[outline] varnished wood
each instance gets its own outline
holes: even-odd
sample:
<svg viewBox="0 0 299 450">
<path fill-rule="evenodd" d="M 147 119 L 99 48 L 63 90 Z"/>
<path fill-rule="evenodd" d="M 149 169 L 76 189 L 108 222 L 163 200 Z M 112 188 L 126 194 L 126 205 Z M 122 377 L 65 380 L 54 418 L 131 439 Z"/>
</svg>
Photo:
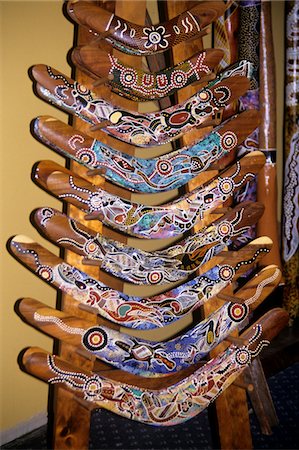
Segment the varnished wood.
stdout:
<svg viewBox="0 0 299 450">
<path fill-rule="evenodd" d="M 271 2 L 262 0 L 260 22 L 261 22 L 260 39 L 260 100 L 261 122 L 259 130 L 259 148 L 266 153 L 266 163 L 258 177 L 257 186 L 257 199 L 265 204 L 265 212 L 263 216 L 259 221 L 257 225 L 257 235 L 261 235 L 265 233 L 273 240 L 274 245 L 270 255 L 265 259 L 265 264 L 272 263 L 278 265 L 282 269 L 280 253 L 280 241 L 277 217 L 277 203 L 278 199 L 277 192 L 276 143 L 276 91 L 275 68 L 275 61 L 271 16 Z"/>
<path fill-rule="evenodd" d="M 238 297 L 242 299 L 239 305 L 224 304 L 219 310 L 212 314 L 205 320 L 197 324 L 192 328 L 182 332 L 181 336 L 163 341 L 163 354 L 164 362 L 169 361 L 171 363 L 165 371 L 158 362 L 159 355 L 153 352 L 148 366 L 142 362 L 142 357 L 139 362 L 139 372 L 130 361 L 138 360 L 138 354 L 132 352 L 128 361 L 128 355 L 133 342 L 131 336 L 124 333 L 118 333 L 101 323 L 101 327 L 95 328 L 91 322 L 58 311 L 36 300 L 28 298 L 22 299 L 17 306 L 18 311 L 27 322 L 51 336 L 73 345 L 78 349 L 83 350 L 92 358 L 96 357 L 107 363 L 129 372 L 134 372 L 144 376 L 164 376 L 194 364 L 206 357 L 208 351 L 219 343 L 223 339 L 237 346 L 243 346 L 249 343 L 246 339 L 234 338 L 229 335 L 240 323 L 245 321 L 250 310 L 254 310 L 258 304 L 262 301 L 265 294 L 263 287 L 268 286 L 268 293 L 277 286 L 281 275 L 279 269 L 270 266 L 266 270 L 262 270 L 259 274 L 248 281 L 245 286 L 238 291 Z M 91 328 L 95 334 L 97 329 L 100 333 L 106 333 L 109 341 L 109 357 L 104 345 L 101 349 L 89 348 L 84 343 Z M 153 349 L 157 346 L 157 341 L 134 337 L 134 348 Z M 173 349 L 179 347 L 181 352 L 187 354 L 190 346 L 198 348 L 196 354 L 188 360 L 173 355 Z M 113 353 L 120 352 L 118 342 L 122 342 L 122 352 L 120 358 Z M 217 333 L 212 332 L 211 323 L 218 329 Z"/>
<path fill-rule="evenodd" d="M 168 40 L 161 48 L 159 45 L 147 47 L 144 46 L 144 28 L 128 21 L 125 25 L 122 21 L 122 27 L 135 30 L 135 34 L 133 38 L 127 33 L 121 33 L 114 28 L 116 24 L 120 22 L 120 18 L 112 17 L 106 10 L 95 8 L 93 4 L 82 1 L 78 2 L 69 1 L 68 6 L 68 12 L 71 18 L 99 35 L 109 30 L 110 34 L 109 42 L 114 45 L 119 47 L 122 51 L 144 55 L 159 51 L 164 51 L 179 43 L 191 38 L 201 36 L 201 30 L 211 23 L 211 22 L 224 13 L 225 7 L 224 2 L 216 1 L 200 2 L 191 8 L 190 11 L 175 18 L 171 21 L 163 23 L 163 27 L 168 36 Z M 183 28 L 181 22 L 188 17 L 188 13 L 193 18 L 192 24 L 187 30 Z M 173 24 L 180 30 L 179 34 L 176 34 L 173 29 Z M 197 23 L 196 27 L 193 21 Z"/>
<path fill-rule="evenodd" d="M 70 370 L 73 377 L 76 372 L 82 374 L 83 377 L 90 377 L 93 373 L 79 370 L 74 366 L 72 366 L 58 358 L 47 360 L 47 353 L 40 349 L 36 348 L 30 348 L 23 354 L 22 361 L 26 371 L 37 377 L 46 381 L 53 377 L 53 373 L 56 374 L 56 366 L 60 373 L 61 369 L 65 375 L 62 379 L 56 378 L 56 382 L 62 382 L 70 376 Z M 245 339 L 251 339 L 256 331 L 261 327 L 262 333 L 249 345 L 253 354 L 260 344 L 265 343 L 270 340 L 280 332 L 286 324 L 288 319 L 287 313 L 282 310 L 277 308 L 267 313 L 260 319 L 255 327 L 251 327 L 241 336 Z M 159 379 L 159 384 L 155 390 L 155 380 L 151 380 L 150 387 L 146 382 L 146 387 L 142 388 L 146 392 L 154 394 L 162 399 L 167 392 L 166 388 L 170 386 L 173 380 L 172 377 L 163 378 L 163 385 Z M 106 371 L 102 372 L 98 372 L 99 382 L 104 376 L 107 382 L 107 375 L 109 378 L 109 385 L 117 388 L 118 384 L 113 380 L 117 379 L 123 375 L 120 371 Z M 184 384 L 193 383 L 196 376 L 200 376 L 201 370 L 206 370 L 204 365 L 200 370 L 195 372 L 190 376 L 181 381 Z M 228 382 L 221 388 L 223 389 L 233 382 L 242 371 L 242 366 L 232 374 Z M 108 397 L 105 402 L 95 402 L 100 406 L 110 409 Z M 145 383 L 145 380 L 135 376 L 133 382 L 136 387 L 139 383 Z M 175 394 L 181 383 L 176 381 L 177 385 L 172 388 Z M 236 348 L 232 347 L 230 351 L 234 352 Z M 116 409 L 115 412 L 121 413 L 121 410 Z M 63 384 L 65 388 L 69 389 L 68 385 Z M 140 420 L 137 416 L 135 420 Z M 123 384 L 123 378 L 120 379 Z M 207 364 L 207 371 L 209 371 L 208 366 Z M 202 396 L 198 393 L 199 398 Z M 163 424 L 163 420 L 159 423 Z"/>
<path fill-rule="evenodd" d="M 135 247 L 131 247 L 117 241 L 106 238 L 100 234 L 54 209 L 50 208 L 38 208 L 32 215 L 32 220 L 40 233 L 54 243 L 74 252 L 83 257 L 82 262 L 100 267 L 102 271 L 108 272 L 112 275 L 135 284 L 157 284 L 157 280 L 150 275 L 157 270 L 160 274 L 159 281 L 160 285 L 181 279 L 185 276 L 189 275 L 216 255 L 220 256 L 228 243 L 232 242 L 245 232 L 253 224 L 259 219 L 263 212 L 263 205 L 256 203 L 239 205 L 208 226 L 194 234 L 189 236 L 162 250 L 150 252 L 142 251 Z M 224 252 L 222 256 L 226 258 L 230 253 Z M 157 265 L 157 257 L 160 262 Z M 113 285 L 112 281 L 108 284 Z"/>
</svg>

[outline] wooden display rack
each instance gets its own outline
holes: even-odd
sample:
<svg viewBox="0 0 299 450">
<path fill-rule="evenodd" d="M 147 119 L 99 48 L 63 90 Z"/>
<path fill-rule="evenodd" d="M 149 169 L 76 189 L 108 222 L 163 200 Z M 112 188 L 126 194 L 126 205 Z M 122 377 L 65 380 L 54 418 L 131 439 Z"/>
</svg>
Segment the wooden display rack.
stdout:
<svg viewBox="0 0 299 450">
<path fill-rule="evenodd" d="M 246 387 L 249 383 L 254 385 L 255 389 L 252 399 L 253 403 L 262 410 L 257 414 L 265 421 L 263 432 L 269 432 L 271 427 L 277 420 L 260 363 L 258 361 L 247 371 L 245 379 L 227 389 L 216 401 L 216 412 L 217 422 L 211 424 L 213 434 L 219 433 L 221 449 L 252 449 L 252 445 L 247 402 Z M 90 424 L 92 407 L 75 395 L 59 387 L 54 387 L 53 439 L 53 449 L 87 449 L 89 444 Z M 137 8 L 134 0 L 105 1 L 103 5 L 117 15 L 140 24 L 144 24 L 146 20 L 146 0 L 139 0 Z M 96 360 L 88 354 L 60 341 L 59 348 L 59 354 L 65 360 L 71 362 L 75 365 L 96 372 L 101 369 L 114 370 L 107 365 Z M 81 258 L 70 252 L 66 252 L 64 260 L 69 263 L 83 269 L 84 271 L 119 290 L 124 289 L 124 283 L 116 280 L 93 266 L 81 265 Z M 130 101 L 110 93 L 107 87 L 103 86 L 94 88 L 92 79 L 78 70 L 75 75 L 76 80 L 90 88 L 100 95 L 111 95 L 111 101 L 119 104 L 128 109 L 134 109 L 134 104 Z M 88 308 L 82 308 L 78 315 L 78 308 L 74 309 L 74 302 L 68 295 L 62 295 L 60 308 L 66 312 L 87 319 L 96 324 L 96 316 L 88 312 Z M 194 41 L 180 46 L 179 50 L 174 48 L 172 57 L 175 64 L 203 48 L 201 40 Z M 167 6 L 169 19 L 190 7 L 190 1 L 173 1 L 169 0 Z M 95 38 L 87 31 L 78 27 L 77 40 L 76 45 L 86 44 Z M 118 240 L 127 243 L 127 238 L 100 225 L 95 229 L 105 236 L 114 237 Z M 130 66 L 141 67 L 142 58 L 121 54 L 121 59 Z M 132 194 L 120 188 L 104 183 L 103 187 L 114 193 L 130 199 Z M 84 214 L 74 207 L 69 206 L 67 212 L 69 216 L 84 223 Z M 216 298 L 205 307 L 203 313 L 205 317 L 218 307 L 221 301 Z M 178 93 L 178 102 L 182 101 L 199 89 L 195 86 L 185 89 L 183 93 Z M 89 127 L 80 119 L 74 118 L 73 125 L 78 129 L 89 133 Z M 194 130 L 182 144 L 187 144 L 202 136 L 202 130 Z M 111 138 L 98 130 L 94 136 L 103 142 L 113 146 Z M 75 172 L 86 176 L 86 169 L 76 163 L 71 163 L 71 169 Z M 132 151 L 127 144 L 118 142 L 118 149 L 127 152 Z M 270 413 L 263 410 L 263 403 L 270 409 Z M 95 176 L 92 181 L 96 184 L 100 181 Z M 208 172 L 210 179 L 216 172 Z M 95 227 L 94 223 L 89 222 L 88 227 Z M 194 181 L 189 188 L 194 189 Z M 266 395 L 262 400 L 260 395 Z M 202 178 L 196 182 L 203 182 Z M 139 104 L 135 104 L 136 110 Z"/>
</svg>

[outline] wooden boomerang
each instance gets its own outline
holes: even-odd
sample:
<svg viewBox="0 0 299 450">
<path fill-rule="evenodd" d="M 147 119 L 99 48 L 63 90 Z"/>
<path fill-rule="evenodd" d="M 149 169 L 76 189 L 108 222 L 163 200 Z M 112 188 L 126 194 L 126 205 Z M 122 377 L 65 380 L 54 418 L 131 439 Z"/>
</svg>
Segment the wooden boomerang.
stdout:
<svg viewBox="0 0 299 450">
<path fill-rule="evenodd" d="M 91 322 L 68 315 L 33 299 L 23 299 L 19 304 L 19 310 L 23 318 L 32 325 L 55 338 L 84 349 L 101 360 L 123 370 L 143 376 L 160 376 L 178 371 L 197 363 L 234 330 L 241 325 L 248 316 L 249 312 L 255 309 L 277 286 L 281 278 L 281 273 L 277 266 L 273 265 L 262 270 L 242 287 L 236 294 L 236 303 L 228 302 L 191 329 L 184 332 L 174 339 L 162 342 L 151 341 L 129 335 L 105 326 L 95 325 Z"/>
<path fill-rule="evenodd" d="M 93 86 L 106 83 L 110 87 L 112 91 L 133 101 L 154 101 L 174 94 L 177 90 L 194 83 L 203 85 L 215 78 L 215 74 L 211 72 L 219 62 L 223 56 L 224 52 L 218 49 L 207 49 L 194 55 L 188 59 L 175 66 L 164 69 L 157 72 L 147 72 L 141 69 L 126 65 L 110 52 L 105 51 L 92 45 L 87 45 L 74 48 L 71 55 L 73 63 L 82 71 L 92 78 L 97 80 Z"/>
<path fill-rule="evenodd" d="M 26 371 L 38 378 L 51 383 L 57 383 L 93 403 L 94 407 L 101 407 L 130 419 L 153 425 L 175 425 L 190 419 L 202 411 L 226 389 L 242 372 L 269 342 L 273 338 L 286 326 L 288 319 L 288 314 L 280 308 L 275 308 L 268 312 L 242 334 L 242 338 L 249 343 L 239 348 L 234 345 L 229 346 L 226 350 L 187 377 L 177 381 L 177 376 L 173 379 L 170 375 L 166 379 L 156 378 L 150 380 L 150 388 L 144 387 L 147 379 L 136 375 L 130 377 L 130 385 L 123 382 L 128 378 L 125 372 L 112 370 L 95 373 L 78 368 L 69 364 L 58 357 L 50 355 L 46 351 L 36 348 L 28 349 L 23 354 L 22 362 Z M 119 380 L 114 380 L 113 376 Z"/>
<path fill-rule="evenodd" d="M 155 158 L 149 159 L 140 158 L 118 151 L 78 130 L 58 120 L 48 116 L 39 117 L 34 122 L 34 132 L 38 139 L 60 153 L 82 164 L 91 170 L 91 173 L 101 173 L 108 180 L 127 189 L 138 192 L 148 192 L 153 193 L 181 187 L 201 172 L 207 170 L 212 164 L 217 162 L 217 170 L 223 169 L 220 159 L 239 145 L 259 125 L 259 111 L 251 110 L 235 116 L 214 129 L 209 135 L 194 144 Z"/>
<path fill-rule="evenodd" d="M 145 147 L 162 144 L 178 138 L 187 132 L 193 127 L 214 125 L 220 123 L 223 109 L 229 104 L 237 99 L 249 89 L 250 84 L 248 78 L 239 73 L 248 73 L 252 66 L 243 61 L 232 68 L 229 68 L 213 81 L 183 103 L 175 105 L 158 112 L 144 114 L 123 109 L 110 103 L 102 98 L 96 98 L 88 88 L 46 65 L 37 65 L 32 68 L 32 75 L 36 82 L 36 91 L 45 100 L 93 125 L 92 130 L 101 129 L 115 138 L 138 146 Z"/>
<path fill-rule="evenodd" d="M 152 252 L 146 252 L 107 238 L 86 227 L 79 222 L 54 209 L 47 207 L 37 209 L 32 216 L 35 226 L 41 234 L 55 243 L 84 257 L 83 263 L 97 265 L 103 270 L 114 276 L 135 284 L 163 284 L 178 281 L 189 275 L 222 251 L 235 239 L 242 241 L 242 236 L 252 224 L 256 223 L 263 213 L 264 208 L 262 204 L 256 203 L 245 203 L 237 206 L 212 224 L 205 227 L 200 231 L 163 250 Z"/>
<path fill-rule="evenodd" d="M 231 197 L 234 191 L 239 188 L 247 181 L 252 180 L 264 164 L 265 158 L 262 152 L 254 152 L 245 156 L 206 184 L 172 202 L 158 206 L 149 206 L 124 200 L 117 196 L 111 194 L 99 187 L 94 186 L 89 182 L 63 167 L 51 161 L 42 161 L 35 166 L 33 173 L 36 183 L 60 199 L 66 201 L 87 212 L 86 219 L 98 219 L 106 225 L 133 236 L 145 238 L 158 238 L 175 237 L 189 230 L 205 218 L 207 214 Z"/>
<path fill-rule="evenodd" d="M 104 9 L 90 2 L 71 2 L 68 3 L 68 13 L 72 19 L 80 25 L 87 28 L 94 35 L 109 42 L 114 47 L 123 52 L 136 55 L 149 55 L 153 53 L 166 51 L 175 45 L 191 38 L 198 38 L 206 34 L 204 28 L 215 20 L 224 13 L 226 7 L 223 1 L 208 1 L 200 2 L 195 6 L 167 22 L 156 25 L 146 26 L 137 25 L 121 18 Z"/>
<path fill-rule="evenodd" d="M 147 329 L 165 326 L 179 319 L 187 313 L 197 308 L 210 298 L 217 294 L 242 273 L 246 272 L 250 266 L 270 251 L 273 242 L 265 236 L 251 242 L 237 252 L 227 252 L 221 257 L 215 257 L 215 266 L 203 274 L 162 294 L 147 298 L 129 296 L 111 288 L 106 285 L 67 263 L 41 246 L 25 236 L 17 236 L 12 238 L 9 245 L 12 254 L 28 268 L 45 281 L 71 296 L 80 303 L 90 306 L 92 311 L 111 321 L 130 328 Z"/>
</svg>

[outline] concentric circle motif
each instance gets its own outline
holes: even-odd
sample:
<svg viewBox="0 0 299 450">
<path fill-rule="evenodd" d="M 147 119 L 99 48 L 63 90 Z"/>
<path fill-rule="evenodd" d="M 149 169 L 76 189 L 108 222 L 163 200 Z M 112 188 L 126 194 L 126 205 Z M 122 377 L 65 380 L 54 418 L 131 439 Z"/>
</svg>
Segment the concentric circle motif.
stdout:
<svg viewBox="0 0 299 450">
<path fill-rule="evenodd" d="M 159 44 L 162 39 L 162 38 L 161 34 L 157 31 L 151 31 L 148 36 L 149 41 L 153 44 Z"/>
<path fill-rule="evenodd" d="M 90 90 L 85 86 L 80 84 L 81 83 L 75 83 L 74 86 L 75 87 L 77 92 L 82 95 L 88 95 L 90 94 Z"/>
<path fill-rule="evenodd" d="M 53 271 L 51 267 L 45 265 L 41 265 L 38 269 L 37 272 L 40 277 L 46 281 L 51 282 L 53 281 L 54 277 Z"/>
<path fill-rule="evenodd" d="M 186 84 L 187 80 L 187 74 L 183 71 L 179 70 L 175 70 L 175 71 L 171 73 L 171 83 L 175 88 L 179 88 L 184 86 Z"/>
<path fill-rule="evenodd" d="M 77 151 L 75 156 L 84 164 L 86 164 L 92 166 L 96 166 L 97 162 L 96 155 L 93 151 L 86 149 L 82 149 L 78 151 Z"/>
<path fill-rule="evenodd" d="M 224 194 L 229 194 L 233 191 L 234 187 L 234 181 L 229 178 L 224 178 L 219 181 L 219 190 Z"/>
<path fill-rule="evenodd" d="M 129 87 L 134 86 L 132 85 L 136 84 L 137 79 L 137 75 L 134 69 L 127 68 L 121 72 L 120 76 L 120 80 L 123 85 Z"/>
<path fill-rule="evenodd" d="M 217 230 L 217 234 L 223 238 L 223 237 L 227 237 L 231 235 L 233 230 L 233 228 L 230 222 L 226 221 L 224 221 L 219 224 L 218 223 Z"/>
<path fill-rule="evenodd" d="M 241 366 L 249 364 L 251 361 L 251 354 L 249 350 L 245 348 L 241 348 L 237 350 L 235 354 L 235 362 Z"/>
<path fill-rule="evenodd" d="M 198 93 L 198 96 L 201 102 L 208 102 L 212 99 L 213 95 L 211 91 L 207 89 Z"/>
<path fill-rule="evenodd" d="M 235 273 L 235 271 L 233 267 L 228 265 L 225 265 L 220 268 L 219 273 L 220 278 L 225 281 L 231 281 Z"/>
<path fill-rule="evenodd" d="M 236 146 L 238 141 L 237 142 L 237 137 L 235 133 L 231 131 L 228 131 L 222 135 L 220 140 L 220 144 L 223 149 L 226 150 L 230 150 Z"/>
<path fill-rule="evenodd" d="M 248 313 L 248 306 L 245 304 L 234 303 L 234 304 L 229 305 L 228 312 L 228 316 L 235 322 L 240 322 L 244 320 Z"/>
<path fill-rule="evenodd" d="M 101 328 L 99 327 L 90 327 L 84 334 L 82 338 L 82 343 L 87 350 L 92 351 L 98 351 L 106 347 L 108 339 L 107 333 Z"/>
<path fill-rule="evenodd" d="M 98 208 L 102 207 L 102 197 L 99 193 L 95 192 L 97 193 L 92 193 L 89 199 L 89 203 L 91 208 L 95 210 L 100 209 Z"/>
<path fill-rule="evenodd" d="M 84 392 L 85 394 L 88 398 L 92 398 L 99 397 L 99 395 L 101 392 L 101 390 L 102 386 L 99 379 L 95 377 L 90 377 L 85 383 L 83 387 Z"/>
<path fill-rule="evenodd" d="M 99 247 L 97 243 L 96 243 L 94 239 L 89 239 L 86 243 L 85 241 L 84 247 L 83 249 L 85 254 L 89 255 L 93 255 L 96 254 L 99 249 Z"/>
<path fill-rule="evenodd" d="M 158 172 L 161 176 L 165 176 L 170 174 L 171 173 L 173 169 L 172 165 L 169 161 L 165 160 L 159 160 L 156 164 L 156 168 Z"/>
<path fill-rule="evenodd" d="M 163 277 L 163 274 L 161 272 L 155 271 L 148 274 L 148 280 L 150 284 L 157 284 L 162 281 Z"/>
</svg>

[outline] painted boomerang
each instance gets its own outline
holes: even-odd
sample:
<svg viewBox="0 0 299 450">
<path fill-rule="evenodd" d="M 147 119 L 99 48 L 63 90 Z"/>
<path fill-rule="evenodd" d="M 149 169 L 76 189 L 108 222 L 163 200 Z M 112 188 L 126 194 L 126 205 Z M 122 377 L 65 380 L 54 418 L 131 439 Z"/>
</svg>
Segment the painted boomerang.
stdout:
<svg viewBox="0 0 299 450">
<path fill-rule="evenodd" d="M 148 26 L 143 26 L 129 22 L 92 3 L 83 1 L 79 2 L 71 2 L 68 3 L 68 13 L 72 19 L 80 25 L 87 28 L 94 35 L 104 39 L 110 43 L 114 47 L 123 52 L 136 55 L 149 55 L 153 53 L 166 51 L 175 45 L 191 38 L 198 38 L 207 32 L 202 30 L 224 13 L 226 7 L 223 1 L 206 1 L 200 2 L 190 10 L 186 11 L 169 21 L 161 24 Z"/>
<path fill-rule="evenodd" d="M 42 161 L 36 165 L 33 171 L 33 175 L 37 184 L 47 190 L 60 199 L 66 201 L 87 212 L 86 219 L 98 219 L 106 225 L 133 236 L 145 238 L 158 238 L 175 237 L 189 230 L 205 218 L 207 214 L 231 197 L 234 191 L 242 186 L 246 181 L 253 180 L 256 174 L 264 164 L 265 158 L 261 152 L 254 152 L 245 156 L 206 184 L 170 203 L 158 206 L 149 206 L 124 200 L 96 186 L 63 167 L 51 161 Z"/>
<path fill-rule="evenodd" d="M 38 378 L 51 383 L 57 383 L 93 403 L 94 407 L 101 407 L 133 420 L 152 425 L 175 425 L 190 419 L 202 411 L 224 391 L 242 372 L 269 342 L 273 338 L 287 325 L 288 314 L 280 308 L 275 308 L 268 312 L 242 334 L 242 338 L 248 342 L 239 348 L 232 344 L 224 351 L 188 376 L 178 381 L 176 377 L 170 375 L 166 379 L 162 378 L 151 379 L 150 388 L 145 387 L 148 379 L 137 375 L 129 377 L 131 385 L 123 382 L 127 377 L 125 372 L 112 370 L 95 373 L 82 370 L 38 348 L 29 349 L 24 352 L 22 361 L 26 371 Z"/>
<path fill-rule="evenodd" d="M 204 357 L 219 343 L 223 340 L 247 318 L 250 310 L 254 310 L 277 286 L 281 278 L 281 273 L 277 266 L 272 265 L 262 270 L 237 292 L 236 303 L 228 302 L 191 329 L 170 340 L 162 342 L 151 341 L 129 335 L 102 325 L 96 325 L 86 320 L 70 316 L 33 299 L 23 299 L 19 304 L 19 310 L 23 318 L 32 325 L 53 337 L 75 346 L 83 348 L 101 360 L 118 368 L 142 376 L 154 377 L 176 372 L 197 363 Z"/>
<path fill-rule="evenodd" d="M 15 236 L 10 242 L 11 253 L 28 268 L 45 281 L 71 296 L 75 300 L 81 303 L 92 307 L 94 313 L 119 324 L 130 328 L 147 329 L 161 327 L 176 321 L 189 312 L 197 308 L 210 298 L 218 293 L 232 282 L 236 277 L 247 271 L 249 267 L 270 251 L 273 242 L 268 238 L 263 237 L 251 242 L 237 252 L 227 252 L 221 257 L 216 258 L 215 266 L 203 274 L 162 294 L 146 298 L 129 296 L 111 288 L 75 267 L 70 265 L 46 249 L 25 236 Z"/>
<path fill-rule="evenodd" d="M 220 159 L 239 145 L 259 124 L 259 111 L 251 110 L 235 116 L 217 127 L 206 137 L 200 140 L 191 146 L 182 148 L 162 156 L 150 159 L 138 158 L 114 149 L 78 130 L 58 120 L 48 116 L 41 116 L 34 121 L 34 132 L 38 139 L 60 153 L 82 164 L 95 172 L 104 172 L 104 177 L 114 183 L 132 191 L 154 193 L 181 187 L 201 172 L 206 170 L 214 163 L 218 162 L 217 169 L 221 169 Z"/>
<path fill-rule="evenodd" d="M 87 264 L 94 264 L 114 276 L 135 284 L 163 284 L 178 281 L 189 275 L 222 251 L 235 239 L 242 240 L 242 236 L 252 224 L 256 223 L 263 213 L 264 208 L 262 204 L 256 203 L 245 203 L 237 206 L 212 224 L 205 227 L 200 231 L 163 250 L 152 252 L 147 252 L 107 238 L 86 227 L 79 222 L 54 209 L 47 207 L 37 209 L 32 217 L 35 226 L 41 234 L 53 242 L 84 257 L 83 262 Z"/>
<path fill-rule="evenodd" d="M 193 127 L 211 125 L 211 120 L 214 125 L 220 122 L 222 111 L 227 105 L 236 100 L 249 89 L 250 83 L 248 78 L 240 73 L 251 71 L 251 64 L 243 61 L 239 64 L 226 70 L 214 80 L 183 103 L 175 105 L 158 112 L 144 114 L 122 109 L 118 106 L 112 104 L 101 98 L 96 98 L 88 88 L 46 65 L 37 65 L 32 68 L 32 75 L 36 82 L 37 93 L 43 98 L 61 109 L 73 114 L 95 126 L 90 130 L 99 128 L 116 138 L 131 144 L 143 147 L 162 144 L 178 138 Z"/>
<path fill-rule="evenodd" d="M 212 71 L 222 58 L 224 51 L 217 49 L 207 49 L 194 55 L 188 59 L 175 66 L 164 69 L 157 72 L 145 72 L 144 70 L 127 65 L 120 60 L 111 53 L 103 50 L 93 45 L 87 45 L 74 48 L 71 55 L 73 63 L 82 71 L 99 82 L 108 84 L 112 91 L 133 101 L 154 101 L 174 94 L 177 90 L 194 83 L 200 83 L 205 84 L 215 77 Z"/>
</svg>

